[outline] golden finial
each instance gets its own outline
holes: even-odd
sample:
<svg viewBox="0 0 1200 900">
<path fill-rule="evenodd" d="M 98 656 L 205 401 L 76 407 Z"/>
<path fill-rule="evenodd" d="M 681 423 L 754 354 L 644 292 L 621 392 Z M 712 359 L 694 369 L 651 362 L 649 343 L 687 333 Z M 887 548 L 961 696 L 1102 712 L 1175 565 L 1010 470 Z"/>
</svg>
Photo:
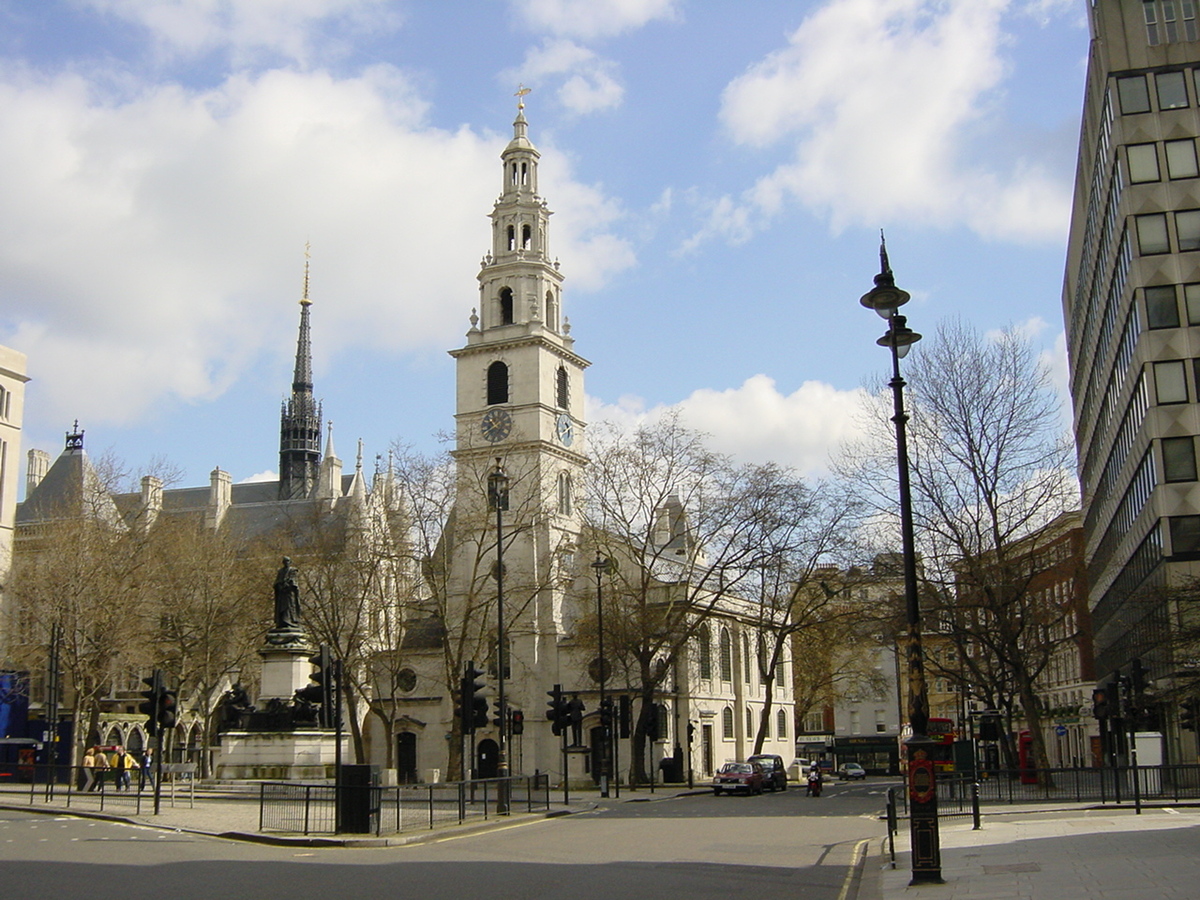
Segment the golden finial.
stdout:
<svg viewBox="0 0 1200 900">
<path fill-rule="evenodd" d="M 305 259 L 304 282 L 303 296 L 300 303 L 306 306 L 312 303 L 309 297 L 310 271 L 310 242 L 306 241 L 305 251 L 304 253 Z"/>
<path fill-rule="evenodd" d="M 531 89 L 526 87 L 520 83 L 518 91 L 514 94 L 518 99 L 518 109 L 522 111 L 525 107 L 523 100 L 524 96 L 531 92 Z"/>
</svg>

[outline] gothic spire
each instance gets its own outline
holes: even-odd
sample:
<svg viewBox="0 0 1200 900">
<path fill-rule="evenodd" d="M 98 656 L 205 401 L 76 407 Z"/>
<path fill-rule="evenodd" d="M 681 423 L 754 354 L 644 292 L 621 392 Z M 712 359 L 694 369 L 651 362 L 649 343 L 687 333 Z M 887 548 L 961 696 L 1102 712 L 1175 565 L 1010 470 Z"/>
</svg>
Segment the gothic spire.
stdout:
<svg viewBox="0 0 1200 900">
<path fill-rule="evenodd" d="M 310 309 L 312 302 L 309 297 L 309 248 L 306 244 L 303 296 L 300 301 L 301 313 L 291 396 L 283 405 L 281 420 L 279 499 L 298 499 L 311 496 L 317 482 L 321 455 L 321 408 L 314 399 L 311 354 Z"/>
</svg>

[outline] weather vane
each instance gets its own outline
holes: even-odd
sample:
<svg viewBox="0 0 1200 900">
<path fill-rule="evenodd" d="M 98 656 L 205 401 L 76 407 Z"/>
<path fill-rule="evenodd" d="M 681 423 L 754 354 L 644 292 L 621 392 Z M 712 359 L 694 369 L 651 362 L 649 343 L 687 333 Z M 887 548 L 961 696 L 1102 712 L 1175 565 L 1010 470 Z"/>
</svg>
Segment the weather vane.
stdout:
<svg viewBox="0 0 1200 900">
<path fill-rule="evenodd" d="M 518 90 L 514 96 L 518 97 L 518 109 L 522 111 L 525 107 L 523 99 L 525 95 L 531 92 L 531 89 L 526 87 L 521 83 Z"/>
</svg>

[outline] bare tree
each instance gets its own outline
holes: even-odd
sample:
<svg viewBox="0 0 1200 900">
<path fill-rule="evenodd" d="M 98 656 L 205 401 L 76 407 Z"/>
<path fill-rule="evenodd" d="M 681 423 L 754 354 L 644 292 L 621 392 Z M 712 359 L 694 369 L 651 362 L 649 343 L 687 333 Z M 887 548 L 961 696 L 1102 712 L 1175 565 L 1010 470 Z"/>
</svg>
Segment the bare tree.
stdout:
<svg viewBox="0 0 1200 900">
<path fill-rule="evenodd" d="M 1030 731 L 1037 766 L 1048 766 L 1036 683 L 1060 643 L 1078 636 L 1047 627 L 1063 614 L 1031 587 L 1037 570 L 1042 528 L 1079 500 L 1073 474 L 1073 451 L 1047 367 L 1037 356 L 1029 341 L 1015 330 L 985 337 L 955 320 L 940 327 L 934 337 L 918 345 L 906 368 L 910 416 L 908 427 L 915 527 L 927 577 L 953 603 L 938 618 L 960 639 L 964 660 L 977 653 L 991 657 L 974 675 L 994 679 L 984 690 L 1015 692 Z M 874 500 L 877 512 L 891 515 L 896 510 L 894 472 L 887 403 L 880 403 L 874 422 L 875 445 L 850 448 L 840 467 Z"/>
</svg>

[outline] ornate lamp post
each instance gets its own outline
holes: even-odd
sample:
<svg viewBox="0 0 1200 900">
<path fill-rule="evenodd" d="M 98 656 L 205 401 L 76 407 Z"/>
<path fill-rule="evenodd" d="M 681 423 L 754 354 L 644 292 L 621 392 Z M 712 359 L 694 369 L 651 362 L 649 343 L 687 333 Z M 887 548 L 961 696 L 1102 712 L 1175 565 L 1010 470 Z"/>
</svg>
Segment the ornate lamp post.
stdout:
<svg viewBox="0 0 1200 900">
<path fill-rule="evenodd" d="M 907 416 L 903 398 L 904 381 L 900 373 L 899 361 L 922 336 L 906 327 L 906 317 L 898 314 L 898 308 L 910 299 L 910 294 L 896 287 L 881 234 L 881 272 L 874 277 L 875 287 L 861 298 L 860 303 L 888 320 L 888 331 L 876 343 L 891 350 L 893 374 L 889 384 L 893 392 L 899 487 L 903 567 L 908 632 L 909 718 L 912 734 L 906 742 L 912 855 L 912 883 L 942 883 L 938 826 L 935 770 L 930 752 L 933 745 L 927 735 L 929 708 L 925 676 L 913 527 L 909 464 L 906 431 Z"/>
<path fill-rule="evenodd" d="M 607 663 L 604 652 L 604 636 L 602 594 L 602 575 L 611 570 L 611 562 L 597 551 L 596 559 L 591 565 L 595 571 L 597 608 L 599 688 L 600 695 L 599 702 L 601 725 L 600 772 L 600 797 L 605 798 L 609 797 L 609 789 L 611 734 L 611 712 L 606 695 Z"/>
<path fill-rule="evenodd" d="M 496 568 L 497 596 L 497 719 L 499 727 L 497 774 L 500 779 L 497 800 L 497 812 L 505 815 L 508 811 L 508 784 L 506 780 L 509 774 L 507 755 L 507 734 L 509 727 L 509 720 L 505 694 L 505 673 L 507 662 L 504 609 L 504 576 L 502 534 L 503 512 L 509 508 L 509 479 L 504 470 L 501 459 L 497 457 L 495 469 L 489 474 L 487 481 L 488 508 L 496 512 Z"/>
</svg>

